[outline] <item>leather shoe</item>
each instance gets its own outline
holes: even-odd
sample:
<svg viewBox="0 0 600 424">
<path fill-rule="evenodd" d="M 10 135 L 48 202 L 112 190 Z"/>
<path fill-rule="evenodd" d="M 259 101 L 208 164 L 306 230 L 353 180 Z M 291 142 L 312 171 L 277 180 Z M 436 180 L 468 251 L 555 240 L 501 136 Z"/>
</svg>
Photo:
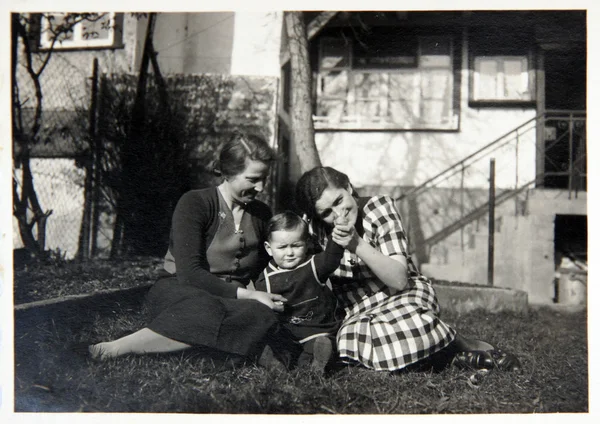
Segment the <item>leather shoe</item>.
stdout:
<svg viewBox="0 0 600 424">
<path fill-rule="evenodd" d="M 494 369 L 494 368 L 505 371 L 519 371 L 521 368 L 521 364 L 518 358 L 514 354 L 505 352 L 499 349 L 495 349 L 487 351 L 468 351 L 458 352 L 451 363 L 461 368 L 474 369 Z"/>
</svg>

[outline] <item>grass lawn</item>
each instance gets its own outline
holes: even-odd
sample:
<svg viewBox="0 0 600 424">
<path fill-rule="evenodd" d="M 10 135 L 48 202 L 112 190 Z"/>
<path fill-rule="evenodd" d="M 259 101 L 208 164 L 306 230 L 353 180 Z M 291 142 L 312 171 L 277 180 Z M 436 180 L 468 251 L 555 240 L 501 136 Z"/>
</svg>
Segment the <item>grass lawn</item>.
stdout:
<svg viewBox="0 0 600 424">
<path fill-rule="evenodd" d="M 145 318 L 143 310 L 135 305 L 122 304 L 109 313 L 76 313 L 32 324 L 15 321 L 15 411 L 20 412 L 162 412 L 298 414 L 395 414 L 588 412 L 587 311 L 567 313 L 548 308 L 532 309 L 524 314 L 476 312 L 460 315 L 445 311 L 441 317 L 464 334 L 488 340 L 519 355 L 524 366 L 521 373 L 490 372 L 485 374 L 449 367 L 440 372 L 413 369 L 395 373 L 370 371 L 359 367 L 341 366 L 323 376 L 302 369 L 280 374 L 249 364 L 233 364 L 220 358 L 210 359 L 198 351 L 158 356 L 130 356 L 99 363 L 77 355 L 68 349 L 72 343 L 87 340 L 105 340 L 142 327 Z"/>
</svg>

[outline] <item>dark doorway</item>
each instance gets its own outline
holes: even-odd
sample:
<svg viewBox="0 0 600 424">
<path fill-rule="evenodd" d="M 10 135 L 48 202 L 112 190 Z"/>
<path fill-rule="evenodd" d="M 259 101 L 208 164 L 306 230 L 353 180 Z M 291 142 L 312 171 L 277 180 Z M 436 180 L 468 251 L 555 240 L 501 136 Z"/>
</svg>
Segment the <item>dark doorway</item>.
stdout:
<svg viewBox="0 0 600 424">
<path fill-rule="evenodd" d="M 545 107 L 547 111 L 558 110 L 563 112 L 555 114 L 548 114 L 551 118 L 547 119 L 545 126 L 545 169 L 544 187 L 565 189 L 569 187 L 569 172 L 570 168 L 575 171 L 571 175 L 571 188 L 582 190 L 586 190 L 586 181 L 585 177 L 586 169 L 586 146 L 585 115 L 581 114 L 575 115 L 576 119 L 570 119 L 569 111 L 586 111 L 586 46 L 580 46 L 564 50 L 549 50 L 545 52 L 544 60 L 545 78 Z"/>
<path fill-rule="evenodd" d="M 564 256 L 565 257 L 575 260 L 587 262 L 587 216 L 583 215 L 556 215 L 555 222 L 554 240 L 555 252 L 555 260 L 558 264 Z"/>
</svg>

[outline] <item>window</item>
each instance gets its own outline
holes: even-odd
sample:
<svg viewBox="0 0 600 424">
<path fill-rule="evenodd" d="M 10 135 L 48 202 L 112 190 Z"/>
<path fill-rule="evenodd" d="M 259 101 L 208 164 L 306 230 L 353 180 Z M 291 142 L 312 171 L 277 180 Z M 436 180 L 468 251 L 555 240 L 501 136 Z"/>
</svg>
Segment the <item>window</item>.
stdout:
<svg viewBox="0 0 600 424">
<path fill-rule="evenodd" d="M 532 74 L 529 68 L 527 56 L 474 56 L 473 75 L 473 80 L 471 98 L 472 101 L 496 101 L 500 102 L 505 101 L 533 101 L 532 89 L 533 85 Z"/>
<path fill-rule="evenodd" d="M 400 34 L 395 33 L 377 34 L 369 39 L 353 40 L 349 37 L 320 38 L 319 51 L 315 129 L 435 129 L 446 130 L 457 129 L 458 119 L 454 109 L 453 47 L 451 36 L 415 36 Z"/>
<path fill-rule="evenodd" d="M 54 39 L 57 39 L 53 46 L 54 49 L 108 48 L 122 47 L 122 14 L 106 12 L 102 13 L 88 13 L 84 14 L 62 13 L 42 14 L 40 29 L 40 45 L 42 49 L 51 47 Z"/>
<path fill-rule="evenodd" d="M 531 47 L 534 42 L 534 37 L 525 29 L 514 30 L 510 31 L 506 28 L 474 28 L 469 35 L 470 79 L 470 85 L 469 104 L 476 106 L 497 106 L 501 105 L 512 106 L 525 106 L 535 101 L 535 73 L 533 65 L 533 55 Z"/>
</svg>

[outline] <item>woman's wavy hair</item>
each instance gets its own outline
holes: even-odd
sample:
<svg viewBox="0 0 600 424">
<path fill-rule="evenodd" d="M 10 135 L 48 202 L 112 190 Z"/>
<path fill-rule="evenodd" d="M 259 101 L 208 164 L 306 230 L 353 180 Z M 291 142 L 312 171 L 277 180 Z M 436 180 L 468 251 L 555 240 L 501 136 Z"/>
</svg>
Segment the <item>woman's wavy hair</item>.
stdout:
<svg viewBox="0 0 600 424">
<path fill-rule="evenodd" d="M 324 235 L 329 231 L 319 217 L 315 209 L 316 203 L 321 197 L 326 188 L 340 188 L 345 189 L 350 188 L 352 196 L 357 197 L 357 194 L 352 185 L 347 175 L 330 167 L 318 166 L 304 173 L 298 181 L 296 185 L 296 206 L 306 217 L 310 223 L 311 231 L 318 239 L 322 244 Z"/>
<path fill-rule="evenodd" d="M 254 160 L 262 162 L 270 166 L 276 159 L 276 153 L 269 145 L 266 140 L 259 136 L 254 134 L 247 134 L 240 131 L 235 131 L 230 139 L 221 148 L 218 159 L 213 163 L 213 172 L 215 175 L 222 176 L 227 178 L 236 176 L 244 171 L 246 167 L 246 159 Z"/>
</svg>

